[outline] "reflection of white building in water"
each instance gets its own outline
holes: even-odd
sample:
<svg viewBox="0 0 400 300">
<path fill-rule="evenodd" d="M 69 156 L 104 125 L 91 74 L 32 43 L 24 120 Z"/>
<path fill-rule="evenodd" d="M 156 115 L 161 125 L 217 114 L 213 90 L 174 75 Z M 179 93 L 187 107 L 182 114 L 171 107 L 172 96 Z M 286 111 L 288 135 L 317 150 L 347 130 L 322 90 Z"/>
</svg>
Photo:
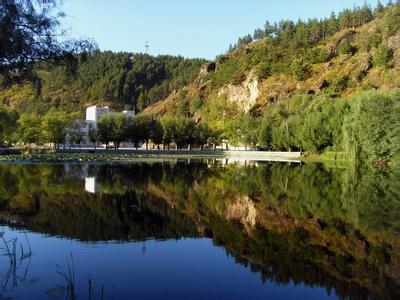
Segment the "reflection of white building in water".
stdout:
<svg viewBox="0 0 400 300">
<path fill-rule="evenodd" d="M 95 177 L 85 177 L 85 190 L 90 193 L 94 193 L 93 194 L 99 191 L 98 187 L 97 186 Z"/>
</svg>

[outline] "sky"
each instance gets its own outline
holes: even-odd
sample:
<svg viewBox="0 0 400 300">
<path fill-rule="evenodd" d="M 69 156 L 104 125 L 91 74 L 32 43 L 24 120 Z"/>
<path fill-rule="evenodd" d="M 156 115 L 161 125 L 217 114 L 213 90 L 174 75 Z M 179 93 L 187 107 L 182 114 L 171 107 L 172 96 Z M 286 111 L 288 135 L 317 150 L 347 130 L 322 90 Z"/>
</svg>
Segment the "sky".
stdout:
<svg viewBox="0 0 400 300">
<path fill-rule="evenodd" d="M 301 19 L 328 17 L 332 11 L 338 12 L 342 9 L 364 4 L 364 0 L 302 0 L 187 0 L 65 0 L 61 8 L 67 15 L 62 22 L 64 28 L 68 29 L 69 36 L 76 38 L 88 38 L 93 39 L 101 50 L 136 52 L 145 52 L 145 45 L 147 40 L 149 45 L 149 54 L 154 55 L 165 54 L 214 59 L 216 55 L 226 52 L 230 43 L 234 44 L 240 36 L 253 33 L 254 29 L 262 27 L 267 19 L 271 23 L 284 19 L 296 20 Z M 365 0 L 370 4 L 374 6 L 378 0 Z M 388 0 L 381 0 L 381 3 L 386 4 Z"/>
</svg>

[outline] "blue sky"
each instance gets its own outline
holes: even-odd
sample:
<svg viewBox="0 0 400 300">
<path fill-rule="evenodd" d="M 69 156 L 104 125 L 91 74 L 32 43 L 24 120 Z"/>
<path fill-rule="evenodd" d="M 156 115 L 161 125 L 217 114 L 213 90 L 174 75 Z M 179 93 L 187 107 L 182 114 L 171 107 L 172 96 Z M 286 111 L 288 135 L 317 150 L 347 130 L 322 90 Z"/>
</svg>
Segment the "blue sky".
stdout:
<svg viewBox="0 0 400 300">
<path fill-rule="evenodd" d="M 93 38 L 101 50 L 137 52 L 145 52 L 145 41 L 149 40 L 149 54 L 155 55 L 162 54 L 182 55 L 186 57 L 201 57 L 212 59 L 217 55 L 225 52 L 230 43 L 236 42 L 238 37 L 253 32 L 255 28 L 262 27 L 266 20 L 273 22 L 283 19 L 289 19 L 294 20 L 329 16 L 331 11 L 337 12 L 344 8 L 351 8 L 355 5 L 362 5 L 365 0 L 337 0 L 333 1 L 311 0 L 282 0 L 278 1 L 258 0 L 116 0 L 112 1 L 102 0 L 65 0 L 62 7 L 67 16 L 63 21 L 63 26 L 69 29 L 69 34 L 73 37 Z M 375 6 L 377 0 L 367 0 L 367 2 Z M 385 4 L 388 0 L 380 0 Z"/>
</svg>

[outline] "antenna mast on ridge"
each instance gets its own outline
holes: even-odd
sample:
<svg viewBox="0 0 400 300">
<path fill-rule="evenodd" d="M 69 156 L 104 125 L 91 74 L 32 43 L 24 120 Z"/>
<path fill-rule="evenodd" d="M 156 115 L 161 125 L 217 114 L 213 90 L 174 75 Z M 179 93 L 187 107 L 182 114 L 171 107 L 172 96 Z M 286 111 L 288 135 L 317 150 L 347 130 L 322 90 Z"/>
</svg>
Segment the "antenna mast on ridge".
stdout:
<svg viewBox="0 0 400 300">
<path fill-rule="evenodd" d="M 146 40 L 145 47 L 145 53 L 148 54 L 149 52 L 149 44 L 148 40 Z"/>
</svg>

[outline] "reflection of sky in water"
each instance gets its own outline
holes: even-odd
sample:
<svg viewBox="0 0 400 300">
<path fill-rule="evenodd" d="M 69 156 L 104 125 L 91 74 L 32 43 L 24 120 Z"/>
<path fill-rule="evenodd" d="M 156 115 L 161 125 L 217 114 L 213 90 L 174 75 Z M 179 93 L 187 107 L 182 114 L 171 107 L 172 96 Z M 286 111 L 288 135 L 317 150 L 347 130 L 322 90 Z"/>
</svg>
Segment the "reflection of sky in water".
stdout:
<svg viewBox="0 0 400 300">
<path fill-rule="evenodd" d="M 262 283 L 259 275 L 236 263 L 232 257 L 228 257 L 222 248 L 215 247 L 210 239 L 190 239 L 120 243 L 116 242 L 100 243 L 84 243 L 73 240 L 45 236 L 37 233 L 27 233 L 32 247 L 31 261 L 25 260 L 17 271 L 18 286 L 4 295 L 22 299 L 41 299 L 46 298 L 63 299 L 64 285 L 62 277 L 57 272 L 59 264 L 66 271 L 68 258 L 72 252 L 76 274 L 76 288 L 80 299 L 87 298 L 87 279 L 92 278 L 96 295 L 100 297 L 101 284 L 105 289 L 105 299 L 111 299 L 112 290 L 114 290 L 114 299 L 260 299 L 309 299 L 336 298 L 328 295 L 324 289 L 290 284 L 278 286 L 270 282 Z M 25 246 L 25 239 L 21 232 L 2 226 L 0 231 L 5 233 L 6 238 L 17 237 Z M 1 263 L 3 276 L 7 258 L 2 256 Z M 28 262 L 29 267 L 25 281 L 21 282 Z"/>
<path fill-rule="evenodd" d="M 21 282 L 28 260 L 24 260 L 16 275 L 18 285 L 7 296 L 41 300 L 46 294 L 56 300 L 65 291 L 63 279 L 57 272 L 59 264 L 66 270 L 68 257 L 73 253 L 77 275 L 77 290 L 81 300 L 87 298 L 88 278 L 92 278 L 96 294 L 105 286 L 106 299 L 111 298 L 111 290 L 115 290 L 114 299 L 179 298 L 225 298 L 234 299 L 281 298 L 318 299 L 328 297 L 326 290 L 336 291 L 340 296 L 364 299 L 370 295 L 379 298 L 396 298 L 399 292 L 396 272 L 400 255 L 393 241 L 399 236 L 399 198 L 396 173 L 378 169 L 358 173 L 349 168 L 330 168 L 317 164 L 249 162 L 242 164 L 219 161 L 174 160 L 170 162 L 148 161 L 139 163 L 28 165 L 8 164 L 0 165 L 0 221 L 15 227 L 21 226 L 39 233 L 29 233 L 33 251 L 27 275 Z M 18 235 L 21 242 L 21 233 L 3 226 L 0 231 L 6 231 L 8 239 Z M 7 257 L 0 256 L 0 272 L 7 272 Z M 40 232 L 60 236 L 46 238 Z M 87 243 L 82 241 L 104 241 L 110 242 Z M 225 250 L 235 257 L 227 257 Z M 154 242 L 154 238 L 167 240 Z M 381 243 L 377 236 L 385 239 Z"/>
</svg>

